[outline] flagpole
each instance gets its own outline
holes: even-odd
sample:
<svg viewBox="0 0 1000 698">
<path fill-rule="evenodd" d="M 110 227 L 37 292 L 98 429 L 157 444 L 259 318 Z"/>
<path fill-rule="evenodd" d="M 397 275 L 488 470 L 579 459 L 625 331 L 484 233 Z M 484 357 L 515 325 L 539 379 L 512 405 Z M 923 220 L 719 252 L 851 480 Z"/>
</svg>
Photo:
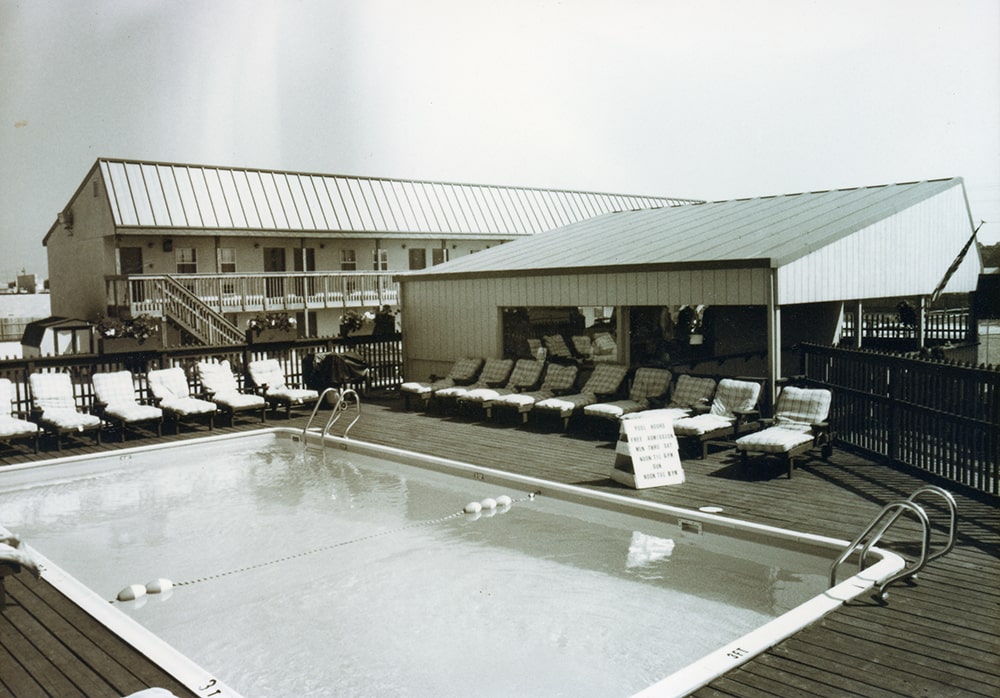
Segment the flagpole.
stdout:
<svg viewBox="0 0 1000 698">
<path fill-rule="evenodd" d="M 952 276 L 959 267 L 972 244 L 975 240 L 979 230 L 985 222 L 981 220 L 980 224 L 975 228 L 972 234 L 955 259 L 946 271 L 943 277 L 932 293 L 929 301 L 934 304 Z"/>
</svg>

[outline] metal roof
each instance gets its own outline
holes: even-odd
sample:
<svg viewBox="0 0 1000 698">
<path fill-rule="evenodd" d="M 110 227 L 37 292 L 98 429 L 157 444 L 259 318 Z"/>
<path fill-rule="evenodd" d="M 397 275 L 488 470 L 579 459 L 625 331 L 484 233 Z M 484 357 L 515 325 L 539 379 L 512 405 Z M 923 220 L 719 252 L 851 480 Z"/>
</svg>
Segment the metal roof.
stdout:
<svg viewBox="0 0 1000 698">
<path fill-rule="evenodd" d="M 938 180 L 712 202 L 684 206 L 611 213 L 569 225 L 531 238 L 516 240 L 421 271 L 400 275 L 406 279 L 452 275 L 476 275 L 646 268 L 657 265 L 680 268 L 755 266 L 780 267 L 950 188 L 964 185 L 961 178 Z"/>
<path fill-rule="evenodd" d="M 98 160 L 116 227 L 224 231 L 393 233 L 508 236 L 534 234 L 611 212 L 694 203 L 685 199 L 535 188 L 396 179 L 109 159 Z"/>
</svg>

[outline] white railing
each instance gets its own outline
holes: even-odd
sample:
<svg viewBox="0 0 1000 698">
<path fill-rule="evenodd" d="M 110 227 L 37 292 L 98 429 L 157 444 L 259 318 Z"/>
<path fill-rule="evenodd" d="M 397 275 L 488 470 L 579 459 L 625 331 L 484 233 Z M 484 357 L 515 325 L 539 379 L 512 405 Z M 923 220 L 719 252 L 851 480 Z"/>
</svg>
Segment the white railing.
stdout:
<svg viewBox="0 0 1000 698">
<path fill-rule="evenodd" d="M 133 275 L 108 279 L 108 304 L 115 307 L 127 306 L 132 314 L 161 315 L 164 299 L 157 281 L 166 278 L 175 280 L 200 301 L 217 313 L 313 310 L 327 308 L 367 307 L 398 304 L 398 286 L 392 279 L 392 273 L 380 272 L 286 272 L 275 273 Z"/>
<path fill-rule="evenodd" d="M 153 279 L 153 287 L 158 291 L 162 300 L 160 308 L 164 316 L 173 320 L 205 344 L 214 345 L 243 343 L 244 333 L 220 314 L 205 304 L 184 286 L 169 276 Z"/>
</svg>

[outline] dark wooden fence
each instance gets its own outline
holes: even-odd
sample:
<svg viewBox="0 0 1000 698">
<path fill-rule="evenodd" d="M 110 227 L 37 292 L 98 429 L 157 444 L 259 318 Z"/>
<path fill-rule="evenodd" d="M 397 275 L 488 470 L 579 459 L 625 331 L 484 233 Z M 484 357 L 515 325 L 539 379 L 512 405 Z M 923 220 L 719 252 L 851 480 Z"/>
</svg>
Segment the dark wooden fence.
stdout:
<svg viewBox="0 0 1000 698">
<path fill-rule="evenodd" d="M 199 360 L 230 360 L 242 388 L 245 379 L 245 367 L 251 361 L 264 358 L 276 358 L 282 365 L 289 386 L 303 383 L 303 364 L 307 357 L 316 353 L 352 351 L 360 355 L 369 366 L 368 377 L 351 386 L 364 390 L 397 387 L 401 381 L 402 348 L 400 334 L 377 337 L 369 336 L 341 338 L 305 339 L 288 342 L 210 347 L 182 347 L 156 350 L 148 353 L 56 356 L 28 359 L 0 360 L 0 378 L 10 379 L 14 388 L 14 410 L 30 411 L 30 396 L 28 390 L 28 376 L 35 372 L 66 372 L 72 376 L 77 404 L 80 409 L 90 409 L 93 401 L 92 375 L 96 373 L 128 369 L 134 374 L 140 399 L 149 399 L 145 372 L 155 369 L 177 366 L 185 368 L 193 392 L 200 392 L 195 366 Z"/>
<path fill-rule="evenodd" d="M 871 454 L 909 465 L 990 494 L 1000 494 L 1000 370 L 879 353 L 803 344 L 803 374 L 809 382 L 830 387 L 834 394 L 830 421 L 839 441 Z"/>
</svg>

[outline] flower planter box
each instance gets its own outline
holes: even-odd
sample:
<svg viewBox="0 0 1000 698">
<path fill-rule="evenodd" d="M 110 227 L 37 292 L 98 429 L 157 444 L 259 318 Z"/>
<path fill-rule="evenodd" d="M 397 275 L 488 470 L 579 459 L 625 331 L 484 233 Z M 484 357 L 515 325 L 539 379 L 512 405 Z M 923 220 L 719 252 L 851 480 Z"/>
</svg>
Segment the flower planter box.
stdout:
<svg viewBox="0 0 1000 698">
<path fill-rule="evenodd" d="M 115 354 L 149 352 L 157 352 L 163 349 L 162 339 L 158 335 L 141 340 L 132 337 L 114 338 L 108 338 L 106 337 L 101 339 L 101 354 Z"/>
<path fill-rule="evenodd" d="M 281 342 L 291 342 L 298 338 L 296 329 L 280 329 L 268 328 L 258 332 L 254 330 L 248 330 L 246 334 L 246 340 L 248 344 L 272 343 Z"/>
</svg>

